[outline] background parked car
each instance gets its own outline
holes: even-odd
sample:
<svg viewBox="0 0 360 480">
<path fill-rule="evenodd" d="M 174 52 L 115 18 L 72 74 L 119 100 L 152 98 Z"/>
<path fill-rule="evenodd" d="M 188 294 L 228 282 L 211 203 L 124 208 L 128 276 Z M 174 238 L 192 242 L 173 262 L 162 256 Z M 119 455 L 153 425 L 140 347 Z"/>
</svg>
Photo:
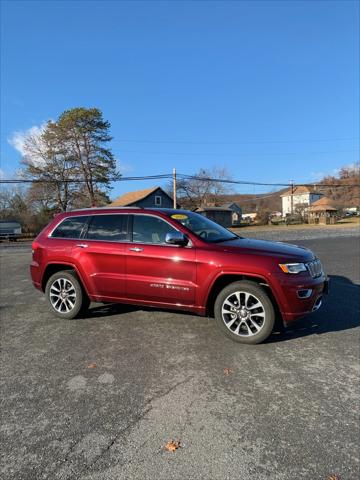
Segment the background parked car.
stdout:
<svg viewBox="0 0 360 480">
<path fill-rule="evenodd" d="M 0 239 L 7 239 L 11 241 L 15 241 L 21 236 L 22 230 L 20 223 L 14 220 L 0 220 Z"/>
</svg>

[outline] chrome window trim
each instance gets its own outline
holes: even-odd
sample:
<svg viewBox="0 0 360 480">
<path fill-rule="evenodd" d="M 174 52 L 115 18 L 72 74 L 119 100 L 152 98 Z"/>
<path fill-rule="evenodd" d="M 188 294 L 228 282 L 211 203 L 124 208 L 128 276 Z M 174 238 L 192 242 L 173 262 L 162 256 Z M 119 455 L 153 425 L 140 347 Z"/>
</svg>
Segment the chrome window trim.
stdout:
<svg viewBox="0 0 360 480">
<path fill-rule="evenodd" d="M 89 220 L 90 215 L 89 214 L 85 214 L 83 215 L 72 215 L 64 217 L 51 231 L 48 235 L 47 238 L 61 239 L 66 240 L 77 240 L 81 239 L 81 235 L 82 231 L 81 230 L 80 237 L 76 238 L 77 237 L 54 237 L 52 236 L 54 232 L 64 221 L 69 219 L 72 218 L 87 217 Z M 85 224 L 88 222 L 85 222 L 84 225 L 85 227 Z"/>
<path fill-rule="evenodd" d="M 82 239 L 91 242 L 121 243 L 125 243 L 141 245 L 149 245 L 171 247 L 179 248 L 181 245 L 175 245 L 163 243 L 139 242 L 135 242 L 130 239 L 118 241 L 89 239 L 85 237 L 84 238 L 62 237 L 52 237 L 53 232 L 66 220 L 70 218 L 86 217 L 90 218 L 95 216 L 104 215 L 121 215 L 136 216 L 134 215 L 148 216 L 156 218 L 162 220 L 170 226 L 176 231 L 183 233 L 171 223 L 166 219 L 157 215 L 152 213 L 135 212 L 129 211 L 131 212 L 102 212 L 90 214 L 88 212 L 83 215 L 70 215 L 63 218 L 52 230 L 49 234 L 47 238 L 51 239 L 72 240 L 78 240 Z M 190 238 L 187 236 L 189 243 L 182 248 L 192 248 L 193 244 Z M 133 232 L 131 229 L 131 235 Z M 118 207 L 112 207 L 115 208 L 120 208 Z"/>
<path fill-rule="evenodd" d="M 128 240 L 100 240 L 94 239 L 82 238 L 83 243 L 94 242 L 104 242 L 108 243 L 117 244 L 124 243 L 122 244 L 128 243 L 132 243 Z"/>
<path fill-rule="evenodd" d="M 139 216 L 148 216 L 153 217 L 159 219 L 163 221 L 172 227 L 174 230 L 180 232 L 178 233 L 183 233 L 171 223 L 166 219 L 157 215 L 152 214 L 152 213 L 135 212 L 130 214 L 130 215 Z M 130 241 L 129 243 L 135 244 L 138 245 L 149 245 L 158 246 L 173 247 L 177 248 L 181 247 L 180 245 L 176 245 L 164 243 L 141 242 L 140 242 Z M 189 242 L 188 244 L 183 247 L 184 248 L 192 248 L 193 244 L 190 238 L 187 237 Z M 133 224 L 132 227 L 132 232 L 131 232 L 133 235 Z"/>
<path fill-rule="evenodd" d="M 52 237 L 52 235 L 56 228 L 57 228 L 66 220 L 70 218 L 87 217 L 90 219 L 95 216 L 104 215 L 126 215 L 130 216 L 131 214 L 132 213 L 120 212 L 113 212 L 109 213 L 109 212 L 91 214 L 88 212 L 83 215 L 70 215 L 63 218 L 52 230 L 48 235 L 48 238 L 52 238 L 66 240 L 78 240 L 77 238 L 69 237 Z M 97 240 L 84 238 L 87 240 L 91 241 L 106 241 L 104 240 Z M 119 243 L 116 241 L 109 241 L 112 243 Z M 112 207 L 115 208 L 121 208 L 119 207 Z M 84 226 L 87 223 L 85 222 Z M 74 211 L 70 212 L 73 213 Z"/>
</svg>

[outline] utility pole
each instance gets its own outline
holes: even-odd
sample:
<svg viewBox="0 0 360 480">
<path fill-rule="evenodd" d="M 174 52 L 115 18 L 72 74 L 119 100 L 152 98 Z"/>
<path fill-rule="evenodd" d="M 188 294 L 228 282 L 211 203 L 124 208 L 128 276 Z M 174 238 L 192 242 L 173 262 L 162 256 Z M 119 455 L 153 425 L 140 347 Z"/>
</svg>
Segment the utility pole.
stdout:
<svg viewBox="0 0 360 480">
<path fill-rule="evenodd" d="M 294 184 L 293 180 L 290 180 L 291 188 L 291 216 L 293 216 L 293 200 L 294 188 Z"/>
<path fill-rule="evenodd" d="M 176 209 L 177 207 L 177 202 L 176 197 L 177 197 L 176 180 L 176 170 L 177 169 L 173 168 L 173 208 Z"/>
</svg>

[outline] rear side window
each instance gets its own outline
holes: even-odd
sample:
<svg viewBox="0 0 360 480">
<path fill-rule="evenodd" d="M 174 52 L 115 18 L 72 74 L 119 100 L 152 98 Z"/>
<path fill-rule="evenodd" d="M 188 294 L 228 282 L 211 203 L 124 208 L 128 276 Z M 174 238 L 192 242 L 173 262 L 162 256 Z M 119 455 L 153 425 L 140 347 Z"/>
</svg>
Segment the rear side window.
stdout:
<svg viewBox="0 0 360 480">
<path fill-rule="evenodd" d="M 76 239 L 80 238 L 83 229 L 89 217 L 87 216 L 82 216 L 78 217 L 71 217 L 66 219 L 57 226 L 50 237 L 61 238 Z"/>
<path fill-rule="evenodd" d="M 128 215 L 120 214 L 116 214 L 114 215 L 97 215 L 92 218 L 88 228 L 86 239 L 109 241 L 126 241 L 129 239 L 128 234 Z"/>
</svg>

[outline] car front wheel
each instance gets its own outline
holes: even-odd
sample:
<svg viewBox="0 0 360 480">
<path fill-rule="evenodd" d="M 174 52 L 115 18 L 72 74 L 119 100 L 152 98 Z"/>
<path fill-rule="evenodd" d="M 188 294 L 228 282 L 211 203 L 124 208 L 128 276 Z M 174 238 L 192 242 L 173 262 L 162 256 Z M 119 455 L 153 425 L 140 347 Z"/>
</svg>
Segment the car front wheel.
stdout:
<svg viewBox="0 0 360 480">
<path fill-rule="evenodd" d="M 79 315 L 79 313 L 87 309 L 90 303 L 88 298 L 82 288 L 75 274 L 70 271 L 60 271 L 50 277 L 46 285 L 45 295 L 50 306 L 53 312 L 58 316 L 65 319 L 72 319 Z"/>
<path fill-rule="evenodd" d="M 216 323 L 224 334 L 236 342 L 248 344 L 257 344 L 263 342 L 271 333 L 273 329 L 275 321 L 275 313 L 273 305 L 269 297 L 263 288 L 254 282 L 248 281 L 239 281 L 231 284 L 224 288 L 219 294 L 215 302 L 214 310 Z"/>
</svg>

